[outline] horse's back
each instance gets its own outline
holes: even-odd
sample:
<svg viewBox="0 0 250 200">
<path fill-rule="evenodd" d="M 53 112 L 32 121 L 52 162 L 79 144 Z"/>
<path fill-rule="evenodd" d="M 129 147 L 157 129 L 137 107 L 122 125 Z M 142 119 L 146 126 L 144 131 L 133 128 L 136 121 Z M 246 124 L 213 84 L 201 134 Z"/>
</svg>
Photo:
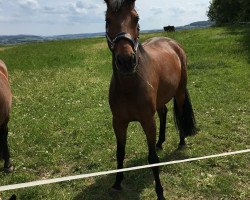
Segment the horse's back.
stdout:
<svg viewBox="0 0 250 200">
<path fill-rule="evenodd" d="M 1 125 L 6 121 L 9 116 L 9 114 L 11 106 L 12 100 L 12 96 L 10 87 L 8 79 L 8 74 L 6 66 L 3 62 L 3 61 L 0 60 L 0 125 Z"/>
<path fill-rule="evenodd" d="M 186 59 L 186 56 L 184 51 L 180 44 L 174 40 L 170 38 L 164 37 L 154 37 L 145 41 L 142 45 L 146 51 L 154 52 L 152 51 L 155 51 L 159 56 L 161 51 L 166 53 L 166 52 L 171 55 L 176 55 L 180 58 L 178 59 Z M 173 57 L 176 58 L 175 56 Z"/>
<path fill-rule="evenodd" d="M 166 42 L 168 43 L 170 41 L 174 41 L 170 38 L 164 37 L 152 37 L 154 38 L 150 38 L 144 41 L 142 44 L 144 47 L 149 46 L 158 45 L 158 43 L 162 43 Z"/>
</svg>

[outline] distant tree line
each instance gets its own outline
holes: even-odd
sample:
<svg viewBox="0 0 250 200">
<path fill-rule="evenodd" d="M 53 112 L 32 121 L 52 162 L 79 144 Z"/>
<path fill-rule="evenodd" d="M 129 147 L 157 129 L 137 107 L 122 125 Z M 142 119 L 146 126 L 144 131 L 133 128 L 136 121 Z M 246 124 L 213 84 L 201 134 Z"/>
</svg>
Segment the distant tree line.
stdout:
<svg viewBox="0 0 250 200">
<path fill-rule="evenodd" d="M 207 14 L 210 20 L 214 22 L 218 25 L 240 22 L 250 22 L 250 1 L 248 0 L 211 0 L 208 13 Z"/>
</svg>

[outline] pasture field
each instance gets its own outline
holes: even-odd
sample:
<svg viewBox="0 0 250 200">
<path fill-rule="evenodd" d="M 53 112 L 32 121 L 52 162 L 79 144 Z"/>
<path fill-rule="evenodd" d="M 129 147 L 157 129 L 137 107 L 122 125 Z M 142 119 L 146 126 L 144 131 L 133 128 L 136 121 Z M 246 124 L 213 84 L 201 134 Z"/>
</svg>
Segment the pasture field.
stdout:
<svg viewBox="0 0 250 200">
<path fill-rule="evenodd" d="M 0 173 L 0 185 L 12 184 L 36 180 L 108 170 L 116 168 L 116 144 L 111 122 L 112 117 L 108 103 L 108 89 L 112 72 L 111 65 L 111 54 L 108 49 L 105 38 L 86 39 L 27 44 L 12 46 L 0 46 L 0 58 L 4 60 L 9 68 L 10 78 L 13 94 L 13 106 L 9 127 L 10 131 L 9 140 L 12 158 L 16 170 L 11 174 Z M 198 135 L 187 139 L 187 148 L 177 151 L 178 141 L 178 135 L 174 125 L 171 101 L 168 106 L 167 138 L 162 151 L 157 152 L 161 161 L 166 161 L 183 159 L 246 149 L 250 149 L 250 81 L 250 26 L 212 28 L 196 30 L 180 31 L 173 33 L 158 33 L 141 35 L 141 41 L 154 36 L 165 36 L 173 38 L 182 44 L 188 56 L 188 71 L 189 77 L 188 86 L 199 130 Z M 239 155 L 161 167 L 161 178 L 167 199 L 216 199 L 250 199 L 250 154 Z M 56 200 L 60 199 L 87 200 L 147 200 L 156 199 L 154 188 L 152 170 L 147 169 L 125 173 L 124 188 L 122 193 L 115 193 L 110 190 L 116 175 L 112 175 L 4 192 L 0 193 L 0 198 L 5 199 L 15 193 L 19 199 L 47 199 Z M 147 164 L 147 150 L 145 136 L 139 124 L 134 123 L 129 126 L 126 152 L 125 167 L 129 167 Z M 0 162 L 1 168 L 4 163 Z"/>
</svg>

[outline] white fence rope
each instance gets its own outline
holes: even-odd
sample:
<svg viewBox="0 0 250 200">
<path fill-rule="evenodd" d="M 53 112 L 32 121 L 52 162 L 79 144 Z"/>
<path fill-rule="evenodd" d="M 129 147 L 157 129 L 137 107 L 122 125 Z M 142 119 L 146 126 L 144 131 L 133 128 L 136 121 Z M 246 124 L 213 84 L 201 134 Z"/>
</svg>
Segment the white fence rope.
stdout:
<svg viewBox="0 0 250 200">
<path fill-rule="evenodd" d="M 172 161 L 159 163 L 146 165 L 142 166 L 133 167 L 120 169 L 107 171 L 93 173 L 77 175 L 51 179 L 35 181 L 17 184 L 10 185 L 0 186 L 0 192 L 3 191 L 13 190 L 18 189 L 43 185 L 62 182 L 67 181 L 77 180 L 80 179 L 94 177 L 99 176 L 112 174 L 120 172 L 124 172 L 142 169 L 154 167 L 158 166 L 162 166 L 175 164 L 202 160 L 206 159 L 215 158 L 233 155 L 239 154 L 248 153 L 250 152 L 250 149 L 245 149 L 247 150 L 243 150 L 232 152 L 222 153 L 220 154 L 212 155 L 201 157 L 187 159 L 181 160 Z"/>
</svg>

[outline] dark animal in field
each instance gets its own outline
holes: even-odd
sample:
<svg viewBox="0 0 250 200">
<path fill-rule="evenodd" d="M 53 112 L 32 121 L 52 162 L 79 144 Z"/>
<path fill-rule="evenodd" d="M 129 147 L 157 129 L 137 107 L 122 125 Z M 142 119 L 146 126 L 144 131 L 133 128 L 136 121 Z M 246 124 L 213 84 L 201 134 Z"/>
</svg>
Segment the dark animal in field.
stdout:
<svg viewBox="0 0 250 200">
<path fill-rule="evenodd" d="M 133 121 L 138 121 L 142 126 L 146 136 L 148 147 L 148 162 L 151 164 L 160 162 L 156 151 L 156 147 L 162 150 L 162 145 L 165 140 L 165 133 L 167 114 L 168 110 L 166 105 L 172 98 L 174 101 L 174 110 L 176 125 L 179 131 L 180 138 L 179 147 L 185 146 L 185 137 L 196 134 L 195 121 L 193 111 L 187 88 L 187 61 L 185 53 L 181 46 L 175 41 L 171 39 L 163 37 L 152 38 L 147 40 L 141 45 L 138 40 L 139 36 L 139 16 L 135 9 L 135 0 L 105 0 L 107 5 L 106 20 L 106 37 L 109 48 L 112 53 L 112 61 L 113 73 L 110 85 L 109 96 L 109 102 L 113 117 L 113 128 L 116 136 L 117 146 L 117 169 L 123 168 L 123 163 L 125 156 L 125 149 L 128 124 Z M 155 189 L 159 200 L 165 199 L 163 193 L 163 188 L 160 181 L 159 171 L 159 167 L 152 167 L 155 181 Z M 122 190 L 121 183 L 123 179 L 123 173 L 117 173 L 115 182 L 113 188 L 117 190 Z M 156 128 L 155 115 L 157 111 L 160 121 L 160 130 L 158 142 L 156 144 Z"/>
<path fill-rule="evenodd" d="M 164 29 L 164 31 L 169 32 L 175 32 L 175 27 L 173 26 L 165 26 Z"/>
<path fill-rule="evenodd" d="M 5 64 L 1 59 L 0 62 L 0 159 L 4 159 L 4 171 L 6 172 L 10 172 L 14 169 L 10 161 L 10 155 L 8 147 L 8 125 L 10 112 L 12 100 L 12 95 L 9 83 L 8 77 L 8 73 L 7 68 Z"/>
</svg>

